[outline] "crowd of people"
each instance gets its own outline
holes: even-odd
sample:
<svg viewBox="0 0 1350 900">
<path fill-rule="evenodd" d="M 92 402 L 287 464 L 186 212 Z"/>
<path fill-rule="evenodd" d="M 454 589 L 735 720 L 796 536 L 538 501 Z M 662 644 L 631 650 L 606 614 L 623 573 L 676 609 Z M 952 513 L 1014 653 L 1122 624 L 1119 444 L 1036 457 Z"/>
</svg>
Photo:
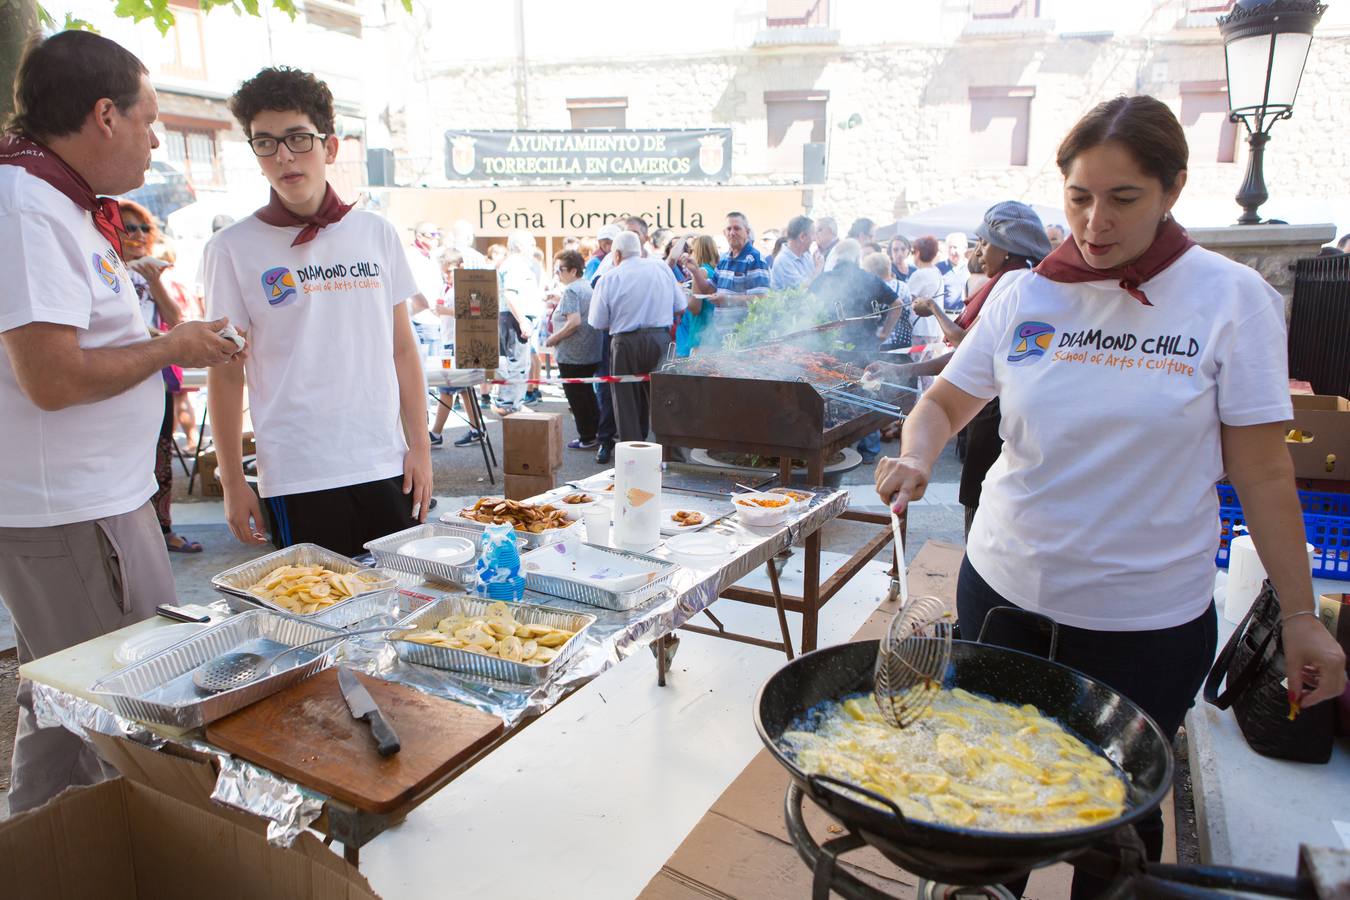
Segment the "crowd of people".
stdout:
<svg viewBox="0 0 1350 900">
<path fill-rule="evenodd" d="M 649 374 L 671 354 L 681 357 L 716 351 L 746 315 L 752 298 L 772 292 L 801 292 L 801 300 L 849 322 L 838 334 L 848 345 L 860 350 L 923 347 L 922 356 L 940 356 L 967 304 L 995 274 L 983 264 L 988 240 L 972 243 L 964 232 L 912 239 L 899 235 L 879 242 L 872 219 L 856 218 L 842 238 L 836 218 L 799 216 L 759 237 L 745 213 L 728 212 L 721 234 L 679 233 L 635 217 L 607 224 L 594 236 L 565 238 L 550 266 L 536 237 L 521 230 L 479 252 L 470 223 L 456 221 L 447 240 L 435 222 L 419 222 L 406 252 L 422 295 L 435 301 L 413 308 L 418 338 L 429 351 L 453 352 L 453 281 L 457 269 L 497 269 L 501 301 L 501 372 L 508 383 L 480 400 L 501 416 L 541 401 L 540 374 L 551 364 L 562 378 Z M 649 425 L 645 384 L 563 385 L 578 434 L 568 448 L 595 451 L 597 463 L 609 463 L 615 441 L 645 439 Z M 1034 252 L 1015 256 L 1024 269 L 1040 261 L 1064 236 L 1060 225 L 1041 226 L 1033 211 L 1019 204 L 1018 215 L 1036 223 L 1042 237 Z M 869 464 L 879 455 L 882 439 L 895 439 L 898 428 L 870 435 L 858 447 Z M 429 433 L 432 446 L 440 446 L 454 400 L 441 403 Z M 481 423 L 472 420 L 456 446 L 468 446 L 482 439 Z M 473 405 L 464 398 L 465 415 L 473 417 Z"/>
</svg>

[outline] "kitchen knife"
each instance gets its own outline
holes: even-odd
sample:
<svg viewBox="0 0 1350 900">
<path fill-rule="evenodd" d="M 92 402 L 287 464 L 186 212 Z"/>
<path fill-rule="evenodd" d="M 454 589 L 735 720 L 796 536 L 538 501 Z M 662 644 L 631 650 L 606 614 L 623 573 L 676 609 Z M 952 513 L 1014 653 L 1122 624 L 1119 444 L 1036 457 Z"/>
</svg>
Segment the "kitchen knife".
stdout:
<svg viewBox="0 0 1350 900">
<path fill-rule="evenodd" d="M 384 717 L 368 691 L 351 669 L 342 665 L 338 669 L 338 678 L 340 689 L 353 717 L 367 722 L 378 745 L 378 752 L 384 758 L 400 751 L 400 741 L 392 727 Z"/>
</svg>

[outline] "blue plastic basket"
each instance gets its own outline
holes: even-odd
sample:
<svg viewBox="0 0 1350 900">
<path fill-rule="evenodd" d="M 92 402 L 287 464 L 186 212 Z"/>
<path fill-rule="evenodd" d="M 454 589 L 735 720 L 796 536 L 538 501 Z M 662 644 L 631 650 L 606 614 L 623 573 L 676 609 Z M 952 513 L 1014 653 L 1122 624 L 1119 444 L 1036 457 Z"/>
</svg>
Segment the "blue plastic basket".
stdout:
<svg viewBox="0 0 1350 900">
<path fill-rule="evenodd" d="M 1323 492 L 1299 491 L 1300 503 L 1304 513 L 1306 541 L 1314 546 L 1312 571 L 1313 577 L 1350 581 L 1350 494 Z M 1237 526 L 1245 526 L 1245 518 L 1236 493 L 1231 485 L 1221 484 L 1217 486 L 1220 502 L 1219 514 L 1221 527 L 1220 545 L 1216 557 L 1216 566 L 1226 569 L 1229 565 L 1230 545 Z"/>
</svg>

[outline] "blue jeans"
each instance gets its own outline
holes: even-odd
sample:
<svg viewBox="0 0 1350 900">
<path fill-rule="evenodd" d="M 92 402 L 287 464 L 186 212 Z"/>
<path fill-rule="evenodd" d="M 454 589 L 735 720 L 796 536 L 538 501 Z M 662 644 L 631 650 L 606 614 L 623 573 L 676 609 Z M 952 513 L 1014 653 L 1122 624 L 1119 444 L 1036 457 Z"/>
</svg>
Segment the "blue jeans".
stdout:
<svg viewBox="0 0 1350 900">
<path fill-rule="evenodd" d="M 1174 739 L 1209 670 L 1217 648 L 1217 615 L 1212 603 L 1206 611 L 1190 622 L 1164 629 L 1126 632 L 1097 631 L 1060 625 L 1057 662 L 1097 680 L 1120 692 L 1152 717 L 1169 743 Z M 975 640 L 988 612 L 995 607 L 1016 607 L 1000 595 L 977 572 L 967 557 L 963 562 L 957 586 L 958 619 L 963 640 Z M 1003 616 L 992 621 L 985 642 L 1044 656 L 1048 649 L 1048 637 L 1035 621 Z M 1162 811 L 1157 808 L 1135 825 L 1151 861 L 1160 860 L 1164 841 Z M 1075 876 L 1072 894 L 1074 898 L 1099 896 L 1101 885 L 1084 874 Z"/>
<path fill-rule="evenodd" d="M 880 453 L 881 449 L 881 433 L 879 430 L 864 437 L 857 445 L 857 450 L 865 456 L 873 456 Z"/>
</svg>

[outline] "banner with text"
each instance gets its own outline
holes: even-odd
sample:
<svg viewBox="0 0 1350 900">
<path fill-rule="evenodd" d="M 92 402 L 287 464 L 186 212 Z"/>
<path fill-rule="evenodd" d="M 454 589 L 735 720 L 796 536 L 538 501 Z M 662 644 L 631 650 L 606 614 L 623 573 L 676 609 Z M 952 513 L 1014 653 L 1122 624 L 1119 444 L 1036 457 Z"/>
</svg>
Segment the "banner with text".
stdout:
<svg viewBox="0 0 1350 900">
<path fill-rule="evenodd" d="M 644 182 L 648 181 L 721 182 L 731 178 L 731 129 L 707 129 L 701 130 L 475 131 L 446 131 L 446 177 L 452 180 L 497 181 L 602 181 Z"/>
</svg>

